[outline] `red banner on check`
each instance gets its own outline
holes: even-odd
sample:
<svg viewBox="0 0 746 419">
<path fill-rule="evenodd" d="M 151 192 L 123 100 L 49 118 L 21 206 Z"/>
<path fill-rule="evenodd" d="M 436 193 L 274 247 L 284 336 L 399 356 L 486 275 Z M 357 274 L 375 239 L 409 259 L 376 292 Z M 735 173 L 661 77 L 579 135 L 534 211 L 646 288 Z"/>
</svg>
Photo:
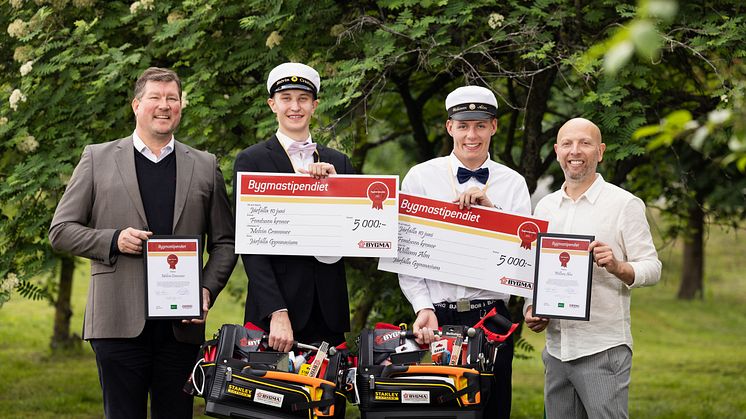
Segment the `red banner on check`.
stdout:
<svg viewBox="0 0 746 419">
<path fill-rule="evenodd" d="M 309 176 L 301 175 L 264 175 L 251 173 L 253 174 L 242 174 L 240 191 L 241 195 L 280 196 L 336 197 L 365 198 L 371 199 L 375 208 L 386 199 L 397 197 L 397 180 L 393 178 L 379 178 L 348 176 L 330 177 L 323 179 L 315 179 Z"/>
<path fill-rule="evenodd" d="M 535 241 L 538 233 L 547 231 L 548 221 L 481 208 L 473 207 L 469 210 L 459 208 L 458 204 L 401 193 L 399 214 L 412 216 L 482 229 L 520 237 L 524 246 L 523 242 L 531 243 Z"/>
</svg>

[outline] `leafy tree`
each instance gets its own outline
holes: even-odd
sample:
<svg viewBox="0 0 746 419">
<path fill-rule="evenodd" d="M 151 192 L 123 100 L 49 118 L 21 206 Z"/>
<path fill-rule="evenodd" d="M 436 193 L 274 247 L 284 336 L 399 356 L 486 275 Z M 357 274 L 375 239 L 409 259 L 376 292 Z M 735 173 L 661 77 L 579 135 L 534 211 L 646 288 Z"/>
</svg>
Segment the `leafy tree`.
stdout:
<svg viewBox="0 0 746 419">
<path fill-rule="evenodd" d="M 646 153 L 646 142 L 631 139 L 636 129 L 656 121 L 685 102 L 697 120 L 716 108 L 721 91 L 702 57 L 719 69 L 724 67 L 712 57 L 738 50 L 743 32 L 736 2 L 719 1 L 683 8 L 674 20 L 664 21 L 653 6 L 638 13 L 635 2 L 546 0 L 468 1 L 432 1 L 390 0 L 345 2 L 322 0 L 309 4 L 296 0 L 277 2 L 233 0 L 142 0 L 131 2 L 88 0 L 0 0 L 0 22 L 6 30 L 0 33 L 0 93 L 5 99 L 0 106 L 0 218 L 0 277 L 5 291 L 17 281 L 32 295 L 48 289 L 58 305 L 60 323 L 65 323 L 65 290 L 72 284 L 72 258 L 51 253 L 45 235 L 54 209 L 84 145 L 127 136 L 133 128 L 130 103 L 135 77 L 148 66 L 173 67 L 182 77 L 186 107 L 177 137 L 189 144 L 216 153 L 229 180 L 234 156 L 240 149 L 271 136 L 276 124 L 266 105 L 265 75 L 277 64 L 286 60 L 307 62 L 322 73 L 321 103 L 312 127 L 314 138 L 348 152 L 359 172 L 404 174 L 412 164 L 450 152 L 452 145 L 444 129 L 446 93 L 461 84 L 480 84 L 491 88 L 500 96 L 500 128 L 492 143 L 492 156 L 524 174 L 532 191 L 541 175 L 558 173 L 551 144 L 561 123 L 580 114 L 599 123 L 608 145 L 604 170 L 608 179 L 640 191 L 655 183 L 657 173 L 643 171 L 653 163 L 675 170 L 669 154 Z M 353 259 L 349 265 L 355 330 L 372 320 L 405 321 L 414 318 L 394 275 L 378 271 L 374 259 Z M 630 63 L 612 76 L 603 66 L 602 53 L 613 50 L 612 43 L 593 48 L 621 27 L 620 43 L 632 36 L 633 49 L 646 47 L 651 26 L 665 34 L 661 56 L 648 47 L 647 62 L 622 53 L 622 63 Z M 49 282 L 32 282 L 41 272 L 55 278 Z M 704 166 L 710 179 L 719 176 L 712 165 Z M 646 18 L 641 32 L 632 23 Z"/>
<path fill-rule="evenodd" d="M 743 44 L 746 36 L 740 11 L 743 7 L 740 2 L 722 1 L 705 3 L 683 2 L 676 19 L 671 20 L 678 4 L 671 1 L 646 1 L 627 28 L 620 30 L 605 44 L 600 44 L 607 52 L 605 63 L 607 72 L 620 77 L 624 84 L 634 85 L 635 79 L 630 80 L 629 75 L 652 67 L 662 77 L 645 83 L 645 91 L 637 93 L 651 102 L 645 110 L 647 125 L 638 129 L 633 136 L 647 146 L 652 165 L 636 168 L 632 174 L 634 188 L 650 201 L 660 202 L 668 226 L 667 237 L 683 236 L 684 244 L 682 279 L 678 294 L 682 300 L 704 295 L 704 238 L 708 224 L 725 224 L 735 228 L 746 217 L 745 176 L 746 159 L 743 154 L 746 135 L 742 121 L 737 116 L 743 113 L 744 76 L 742 59 L 746 53 Z M 654 63 L 630 63 L 623 67 L 635 48 Z M 615 59 L 611 51 L 628 51 L 624 59 Z M 654 41 L 641 46 L 640 38 Z M 645 35 L 635 29 L 645 27 Z M 675 141 L 678 137 L 689 141 Z"/>
</svg>

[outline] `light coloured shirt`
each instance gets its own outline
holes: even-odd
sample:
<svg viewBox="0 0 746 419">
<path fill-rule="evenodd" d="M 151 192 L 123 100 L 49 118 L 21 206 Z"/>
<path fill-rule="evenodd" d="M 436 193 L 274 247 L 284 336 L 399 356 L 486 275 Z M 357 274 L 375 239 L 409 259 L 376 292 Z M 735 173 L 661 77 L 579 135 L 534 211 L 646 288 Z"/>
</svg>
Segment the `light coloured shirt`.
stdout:
<svg viewBox="0 0 746 419">
<path fill-rule="evenodd" d="M 300 152 L 292 155 L 288 154 L 293 167 L 296 173 L 299 173 L 299 169 L 308 169 L 309 164 L 314 163 L 314 157 L 312 152 Z M 276 136 L 287 153 L 288 148 L 295 140 L 289 137 L 278 130 Z M 302 142 L 304 144 L 309 143 L 313 143 L 311 136 Z"/>
<path fill-rule="evenodd" d="M 563 361 L 568 361 L 598 353 L 616 346 L 625 345 L 632 349 L 630 309 L 630 288 L 655 285 L 659 280 L 662 265 L 658 258 L 645 214 L 645 203 L 632 194 L 612 184 L 605 182 L 601 175 L 597 174 L 596 181 L 574 202 L 565 192 L 565 185 L 559 190 L 543 198 L 537 205 L 533 216 L 549 221 L 549 232 L 588 235 L 594 235 L 595 239 L 610 246 L 616 259 L 628 262 L 634 270 L 634 282 L 629 287 L 620 279 L 594 264 L 592 276 L 590 321 L 551 319 L 546 330 L 546 349 L 549 354 Z M 524 307 L 530 305 L 533 301 L 527 300 Z"/>
<path fill-rule="evenodd" d="M 467 189 L 475 186 L 486 190 L 486 194 L 495 207 L 501 211 L 529 215 L 531 210 L 530 198 L 525 179 L 517 172 L 488 158 L 481 167 L 489 168 L 489 179 L 485 186 L 473 178 L 459 185 L 456 175 L 458 168 L 464 166 L 453 153 L 451 155 L 430 160 L 412 167 L 402 182 L 401 192 L 425 196 L 429 198 L 451 202 Z M 399 274 L 400 287 L 416 313 L 422 309 L 433 308 L 433 303 L 446 302 L 455 302 L 460 299 L 477 300 L 499 299 L 507 302 L 509 298 L 508 294 L 468 287 L 401 274 Z"/>
<path fill-rule="evenodd" d="M 167 156 L 174 150 L 174 137 L 172 136 L 170 141 L 160 150 L 160 155 L 156 156 L 145 144 L 135 131 L 132 136 L 135 149 L 152 162 L 157 163 L 164 159 Z"/>
<path fill-rule="evenodd" d="M 310 152 L 299 152 L 301 153 L 287 154 L 296 173 L 300 173 L 298 169 L 308 169 L 310 164 L 314 163 L 314 153 Z M 295 141 L 277 129 L 276 136 L 287 153 L 288 147 Z M 334 264 L 342 258 L 339 256 L 313 256 L 319 261 L 326 264 Z M 310 134 L 307 139 L 302 142 L 303 144 L 313 143 Z M 279 311 L 287 311 L 286 309 Z"/>
</svg>

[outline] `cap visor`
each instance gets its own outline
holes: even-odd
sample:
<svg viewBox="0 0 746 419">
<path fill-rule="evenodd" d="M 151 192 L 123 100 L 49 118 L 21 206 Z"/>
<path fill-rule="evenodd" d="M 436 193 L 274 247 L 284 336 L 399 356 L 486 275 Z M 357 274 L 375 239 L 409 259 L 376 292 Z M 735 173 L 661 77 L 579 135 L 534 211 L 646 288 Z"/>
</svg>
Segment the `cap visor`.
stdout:
<svg viewBox="0 0 746 419">
<path fill-rule="evenodd" d="M 313 89 L 308 86 L 301 84 L 285 84 L 281 86 L 274 92 L 278 92 L 288 90 L 296 89 L 301 90 L 308 91 L 313 93 L 314 91 Z"/>
<path fill-rule="evenodd" d="M 465 111 L 463 112 L 459 112 L 452 115 L 450 119 L 463 121 L 464 120 L 488 120 L 496 117 L 496 116 L 487 112 L 477 111 Z"/>
</svg>

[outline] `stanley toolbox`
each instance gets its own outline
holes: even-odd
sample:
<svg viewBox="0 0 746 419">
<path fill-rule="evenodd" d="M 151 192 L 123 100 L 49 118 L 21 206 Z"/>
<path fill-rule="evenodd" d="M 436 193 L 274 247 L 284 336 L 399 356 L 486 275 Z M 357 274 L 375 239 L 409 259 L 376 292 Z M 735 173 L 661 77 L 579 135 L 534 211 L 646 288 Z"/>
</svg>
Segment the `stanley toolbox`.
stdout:
<svg viewBox="0 0 746 419">
<path fill-rule="evenodd" d="M 443 326 L 436 340 L 429 348 L 421 348 L 414 340 L 413 333 L 391 325 L 379 324 L 373 329 L 364 329 L 360 336 L 356 386 L 359 398 L 359 408 L 363 419 L 432 418 L 475 419 L 483 417 L 483 403 L 489 397 L 494 359 L 502 343 L 516 327 L 501 315 L 488 323 L 501 322 L 500 330 L 507 332 L 502 335 L 484 327 L 485 320 L 496 315 L 494 310 L 474 327 L 460 326 Z"/>
<path fill-rule="evenodd" d="M 324 343 L 318 347 L 296 343 L 296 352 L 282 353 L 263 350 L 265 336 L 263 331 L 239 325 L 226 324 L 222 326 L 215 340 L 205 343 L 201 352 L 201 356 L 185 389 L 206 399 L 205 414 L 212 417 L 269 419 L 284 418 L 306 418 L 311 419 L 344 415 L 345 398 L 337 389 L 344 372 L 344 353 Z"/>
</svg>

